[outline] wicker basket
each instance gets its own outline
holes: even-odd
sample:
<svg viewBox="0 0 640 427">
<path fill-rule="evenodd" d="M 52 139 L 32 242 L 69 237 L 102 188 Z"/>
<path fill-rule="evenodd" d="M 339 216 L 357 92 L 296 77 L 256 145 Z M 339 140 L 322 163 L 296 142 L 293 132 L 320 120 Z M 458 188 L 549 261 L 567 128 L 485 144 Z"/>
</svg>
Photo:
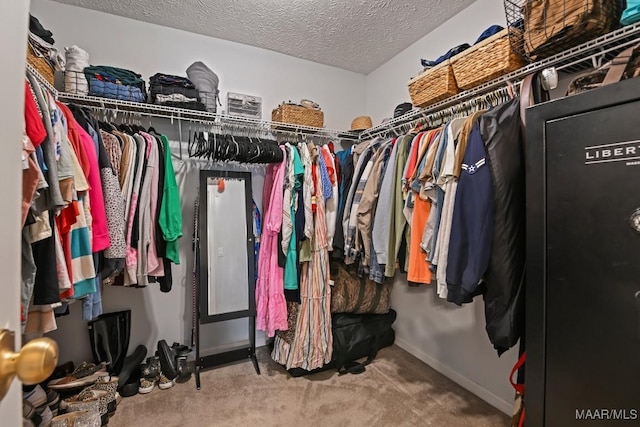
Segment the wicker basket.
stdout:
<svg viewBox="0 0 640 427">
<path fill-rule="evenodd" d="M 55 84 L 55 74 L 54 70 L 44 58 L 40 57 L 35 54 L 31 45 L 28 45 L 27 50 L 27 62 L 35 68 L 38 73 L 42 75 L 52 86 Z"/>
<path fill-rule="evenodd" d="M 505 29 L 492 36 L 454 57 L 451 61 L 453 71 L 457 84 L 461 89 L 466 90 L 504 75 L 523 67 L 525 63 L 517 53 L 512 48 L 510 41 L 508 29 Z"/>
<path fill-rule="evenodd" d="M 419 107 L 425 107 L 436 102 L 443 100 L 458 93 L 459 91 L 450 62 L 451 61 L 447 60 L 440 64 L 423 72 L 419 75 L 409 81 L 408 86 L 413 105 Z"/>
<path fill-rule="evenodd" d="M 295 125 L 299 125 L 322 128 L 324 125 L 324 114 L 322 111 L 308 108 L 296 105 L 282 104 L 272 111 L 272 121 Z"/>
</svg>

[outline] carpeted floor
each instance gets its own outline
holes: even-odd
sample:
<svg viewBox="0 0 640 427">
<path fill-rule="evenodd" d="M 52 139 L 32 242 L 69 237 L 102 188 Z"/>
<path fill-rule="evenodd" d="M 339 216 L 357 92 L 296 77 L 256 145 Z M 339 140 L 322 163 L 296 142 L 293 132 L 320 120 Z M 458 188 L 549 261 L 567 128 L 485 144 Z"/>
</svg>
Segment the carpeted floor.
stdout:
<svg viewBox="0 0 640 427">
<path fill-rule="evenodd" d="M 376 359 L 363 374 L 339 376 L 334 370 L 299 378 L 291 378 L 281 366 L 272 361 L 265 348 L 259 350 L 259 358 L 262 375 L 257 376 L 249 361 L 205 371 L 202 375 L 202 388 L 197 392 L 193 378 L 189 383 L 179 384 L 168 390 L 155 389 L 149 394 L 123 399 L 109 426 L 163 427 L 254 426 L 339 426 L 343 427 L 374 426 L 500 427 L 509 425 L 508 417 L 480 399 L 451 381 L 397 346 L 381 350 Z"/>
</svg>

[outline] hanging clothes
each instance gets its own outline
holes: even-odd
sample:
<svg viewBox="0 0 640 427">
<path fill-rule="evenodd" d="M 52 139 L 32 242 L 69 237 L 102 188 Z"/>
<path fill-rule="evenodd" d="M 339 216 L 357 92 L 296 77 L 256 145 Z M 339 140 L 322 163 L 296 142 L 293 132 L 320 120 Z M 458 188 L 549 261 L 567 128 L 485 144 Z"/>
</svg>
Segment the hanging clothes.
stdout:
<svg viewBox="0 0 640 427">
<path fill-rule="evenodd" d="M 273 183 L 268 185 L 271 189 L 266 210 L 264 214 L 263 230 L 258 267 L 258 279 L 256 285 L 256 305 L 257 309 L 256 322 L 256 328 L 266 331 L 269 337 L 275 336 L 275 330 L 287 330 L 287 319 L 286 302 L 284 296 L 284 269 L 278 265 L 278 253 L 280 249 L 278 243 L 278 234 L 282 227 L 282 217 L 283 193 L 286 163 L 282 162 L 273 166 L 270 171 L 273 177 L 264 181 Z M 284 156 L 285 147 L 281 147 Z"/>
</svg>

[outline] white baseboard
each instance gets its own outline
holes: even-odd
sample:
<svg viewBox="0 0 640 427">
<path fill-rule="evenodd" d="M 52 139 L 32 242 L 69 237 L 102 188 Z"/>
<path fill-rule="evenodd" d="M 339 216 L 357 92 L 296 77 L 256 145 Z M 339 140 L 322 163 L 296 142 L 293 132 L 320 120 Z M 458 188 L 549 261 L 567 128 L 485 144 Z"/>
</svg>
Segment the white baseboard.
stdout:
<svg viewBox="0 0 640 427">
<path fill-rule="evenodd" d="M 448 366 L 435 359 L 416 347 L 401 338 L 396 337 L 395 344 L 419 359 L 434 369 L 482 399 L 499 410 L 510 416 L 513 411 L 513 403 L 503 399 L 474 381 L 454 370 Z"/>
</svg>

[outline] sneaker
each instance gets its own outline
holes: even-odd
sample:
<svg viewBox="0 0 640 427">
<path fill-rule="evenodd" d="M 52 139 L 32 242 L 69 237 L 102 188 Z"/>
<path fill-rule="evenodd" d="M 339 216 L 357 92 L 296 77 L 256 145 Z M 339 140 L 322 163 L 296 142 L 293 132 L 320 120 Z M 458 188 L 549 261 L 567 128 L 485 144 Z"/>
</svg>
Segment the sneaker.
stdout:
<svg viewBox="0 0 640 427">
<path fill-rule="evenodd" d="M 44 390 L 40 385 L 36 385 L 34 389 L 29 392 L 23 394 L 23 399 L 29 402 L 32 406 L 38 410 L 42 407 L 47 405 L 47 394 Z"/>
<path fill-rule="evenodd" d="M 142 370 L 142 376 L 148 378 L 153 378 L 157 377 L 160 373 L 161 369 L 161 364 L 159 356 L 152 356 L 147 358 L 146 364 L 141 366 Z"/>
<path fill-rule="evenodd" d="M 44 408 L 39 414 L 41 418 L 41 422 L 37 425 L 40 427 L 47 427 L 51 426 L 51 422 L 53 418 L 53 414 L 48 406 L 45 406 Z"/>
<path fill-rule="evenodd" d="M 186 354 L 185 356 L 179 356 L 176 358 L 178 375 L 175 380 L 176 383 L 184 383 L 189 381 L 192 373 L 191 367 L 188 362 Z"/>
<path fill-rule="evenodd" d="M 158 381 L 158 387 L 163 390 L 169 389 L 170 388 L 174 386 L 174 382 L 173 380 L 169 380 L 164 374 L 161 374 Z"/>
<path fill-rule="evenodd" d="M 50 390 L 47 394 L 47 405 L 51 410 L 54 417 L 58 414 L 59 404 L 60 400 L 60 396 L 56 391 L 52 390 Z"/>
<path fill-rule="evenodd" d="M 32 404 L 28 401 L 27 400 L 23 400 L 23 418 L 30 420 L 36 413 L 35 409 Z"/>
<path fill-rule="evenodd" d="M 151 392 L 154 388 L 157 381 L 146 378 L 141 378 L 140 381 L 140 386 L 138 390 L 139 394 L 147 394 Z"/>
</svg>

